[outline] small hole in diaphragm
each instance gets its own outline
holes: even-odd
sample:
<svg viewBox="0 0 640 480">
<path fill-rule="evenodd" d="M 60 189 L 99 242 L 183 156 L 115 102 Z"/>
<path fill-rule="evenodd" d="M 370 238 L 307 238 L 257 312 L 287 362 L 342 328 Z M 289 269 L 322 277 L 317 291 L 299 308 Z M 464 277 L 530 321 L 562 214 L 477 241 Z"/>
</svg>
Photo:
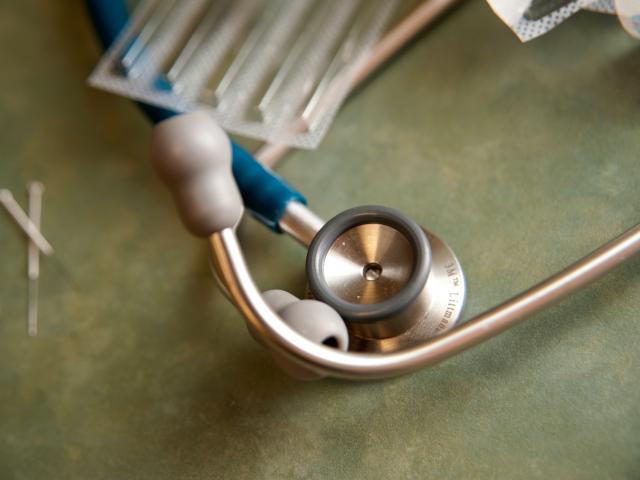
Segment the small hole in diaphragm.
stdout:
<svg viewBox="0 0 640 480">
<path fill-rule="evenodd" d="M 363 275 L 366 280 L 371 281 L 375 281 L 381 276 L 382 272 L 382 267 L 380 264 L 373 262 L 366 264 L 363 270 Z"/>
</svg>

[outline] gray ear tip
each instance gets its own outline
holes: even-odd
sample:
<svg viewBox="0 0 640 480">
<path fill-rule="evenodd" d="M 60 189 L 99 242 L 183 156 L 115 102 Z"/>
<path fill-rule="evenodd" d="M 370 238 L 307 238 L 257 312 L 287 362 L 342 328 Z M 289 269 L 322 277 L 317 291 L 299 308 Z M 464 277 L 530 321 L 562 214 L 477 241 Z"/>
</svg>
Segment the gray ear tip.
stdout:
<svg viewBox="0 0 640 480">
<path fill-rule="evenodd" d="M 233 228 L 242 217 L 243 205 L 241 196 L 232 173 L 232 153 L 230 141 L 226 134 L 210 116 L 203 112 L 195 112 L 173 117 L 158 124 L 154 129 L 151 147 L 151 161 L 155 169 L 165 184 L 172 192 L 184 225 L 193 233 L 199 236 L 206 236 L 227 228 Z"/>
<path fill-rule="evenodd" d="M 345 351 L 348 347 L 348 331 L 342 319 L 335 310 L 328 305 L 315 300 L 300 300 L 290 293 L 282 290 L 270 290 L 262 293 L 263 298 L 268 305 L 279 314 L 285 323 L 309 340 Z M 272 354 L 278 366 L 293 377 L 302 380 L 317 380 L 326 376 L 299 365 L 273 350 Z"/>
<path fill-rule="evenodd" d="M 223 129 L 210 116 L 203 112 L 194 112 L 172 117 L 156 125 L 153 130 L 151 146 L 151 159 L 154 166 L 167 181 L 172 181 L 174 177 L 191 177 L 212 168 L 230 167 L 232 154 L 230 141 Z"/>
<path fill-rule="evenodd" d="M 268 305 L 277 313 L 287 306 L 301 300 L 289 292 L 283 290 L 273 289 L 262 293 L 263 298 Z"/>
<path fill-rule="evenodd" d="M 344 351 L 348 349 L 349 342 L 348 331 L 344 322 L 340 316 L 333 308 L 326 304 L 315 300 L 302 300 L 288 305 L 281 310 L 280 314 L 285 321 L 287 323 L 298 332 L 310 340 L 320 344 L 334 347 Z"/>
</svg>

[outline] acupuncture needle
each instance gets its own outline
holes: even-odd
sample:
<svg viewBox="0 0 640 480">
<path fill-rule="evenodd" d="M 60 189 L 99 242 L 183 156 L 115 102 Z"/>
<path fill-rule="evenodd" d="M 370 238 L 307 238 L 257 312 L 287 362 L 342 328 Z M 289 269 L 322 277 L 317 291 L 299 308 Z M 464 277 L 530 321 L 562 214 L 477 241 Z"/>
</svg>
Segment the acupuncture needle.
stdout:
<svg viewBox="0 0 640 480">
<path fill-rule="evenodd" d="M 356 54 L 356 46 L 362 44 L 363 34 L 367 25 L 371 23 L 373 14 L 370 12 L 376 12 L 376 8 L 370 8 L 368 15 L 366 11 L 360 14 L 356 11 L 357 16 L 344 41 L 327 68 L 325 73 L 307 103 L 303 106 L 301 117 L 308 127 L 312 127 L 311 120 L 313 113 L 320 104 L 330 87 L 343 69 Z"/>
<path fill-rule="evenodd" d="M 38 228 L 27 215 L 18 204 L 9 190 L 5 189 L 0 189 L 0 202 L 17 224 L 32 241 L 43 254 L 50 256 L 55 252 L 51 245 L 41 233 Z"/>
<path fill-rule="evenodd" d="M 278 93 L 283 87 L 285 81 L 292 73 L 307 49 L 311 46 L 313 40 L 322 27 L 333 12 L 331 2 L 316 4 L 315 8 L 309 20 L 304 29 L 296 40 L 291 50 L 273 79 L 267 90 L 258 104 L 257 109 L 263 120 L 267 120 L 272 105 Z"/>
<path fill-rule="evenodd" d="M 339 77 L 347 77 L 348 86 L 347 91 L 351 92 L 374 72 L 392 56 L 402 48 L 426 27 L 432 24 L 453 7 L 461 2 L 461 0 L 424 0 L 396 25 L 392 28 L 366 53 L 364 57 L 358 60 L 352 65 L 347 65 L 344 71 L 339 73 Z M 255 152 L 255 157 L 260 163 L 272 169 L 277 163 L 290 149 L 289 145 L 282 143 L 266 143 Z M 320 105 L 316 107 L 311 115 L 311 123 L 315 122 L 313 117 L 324 112 L 325 98 L 332 96 L 333 86 L 324 94 Z M 299 120 L 297 124 L 298 131 L 304 131 L 306 122 Z"/>
<path fill-rule="evenodd" d="M 39 251 L 38 246 L 30 239 L 28 246 L 28 322 L 28 336 L 36 336 L 38 332 L 38 316 L 39 264 Z M 39 182 L 30 182 L 27 187 L 29 204 L 28 207 L 29 217 L 33 223 L 39 230 L 41 225 L 42 196 L 44 190 L 43 185 Z"/>
<path fill-rule="evenodd" d="M 262 12 L 262 19 L 258 21 L 255 27 L 251 29 L 251 33 L 238 52 L 232 63 L 228 68 L 223 77 L 214 91 L 214 98 L 217 103 L 220 103 L 222 99 L 243 66 L 251 54 L 255 49 L 263 40 L 265 33 L 271 28 L 273 19 L 278 10 L 277 8 L 269 8 L 265 5 L 265 11 Z"/>
<path fill-rule="evenodd" d="M 135 67 L 135 63 L 140 57 L 145 48 L 150 44 L 153 38 L 169 16 L 169 14 L 173 8 L 176 0 L 168 0 L 166 1 L 160 1 L 154 5 L 153 9 L 150 14 L 150 17 L 138 35 L 135 36 L 132 42 L 121 57 L 120 64 L 124 71 L 130 76 L 135 77 L 137 74 Z"/>
<path fill-rule="evenodd" d="M 211 67 L 203 79 L 202 90 L 199 96 L 201 101 L 209 105 L 216 105 L 217 101 L 214 91 L 220 83 L 230 65 L 237 56 L 243 44 L 243 40 L 257 25 L 263 7 L 266 1 L 246 0 L 242 2 L 236 1 L 228 16 L 228 26 L 218 32 L 219 38 L 219 55 L 216 62 L 211 64 Z"/>
<path fill-rule="evenodd" d="M 293 42 L 297 39 L 307 26 L 309 18 L 313 16 L 313 12 L 318 9 L 315 0 L 281 0 L 282 4 L 269 5 L 269 9 L 282 10 L 286 7 L 286 21 L 281 22 L 278 16 L 271 20 L 278 25 L 275 29 L 273 24 L 269 34 L 270 41 L 262 51 L 262 57 L 260 62 L 254 62 L 251 66 L 252 74 L 256 80 L 254 85 L 244 89 L 241 95 L 235 92 L 222 99 L 218 108 L 222 109 L 231 104 L 240 104 L 245 116 L 253 121 L 261 122 L 263 117 L 258 108 L 258 104 L 273 81 L 287 55 L 287 50 Z"/>
<path fill-rule="evenodd" d="M 206 12 L 195 28 L 194 32 L 190 36 L 186 44 L 176 57 L 172 62 L 166 73 L 166 77 L 172 84 L 177 85 L 180 77 L 186 66 L 191 60 L 202 45 L 214 26 L 219 22 L 222 16 L 228 8 L 230 1 L 228 0 L 212 1 L 207 8 Z"/>
</svg>

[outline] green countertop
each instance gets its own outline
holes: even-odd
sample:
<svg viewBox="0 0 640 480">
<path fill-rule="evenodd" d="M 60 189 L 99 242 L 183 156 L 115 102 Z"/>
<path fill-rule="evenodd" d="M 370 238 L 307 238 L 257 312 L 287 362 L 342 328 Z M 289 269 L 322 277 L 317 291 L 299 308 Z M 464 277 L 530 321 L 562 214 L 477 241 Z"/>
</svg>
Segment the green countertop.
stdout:
<svg viewBox="0 0 640 480">
<path fill-rule="evenodd" d="M 182 230 L 168 194 L 154 176 L 147 161 L 150 126 L 130 101 L 88 88 L 84 83 L 100 54 L 80 1 L 12 0 L 0 4 L 0 186 L 10 188 L 24 207 L 26 182 L 36 178 L 45 184 L 43 231 L 56 249 L 56 256 L 42 261 L 39 334 L 36 338 L 26 337 L 26 242 L 5 214 L 0 215 L 0 479 L 18 479 L 421 478 L 637 478 L 640 474 L 640 260 L 634 260 L 585 291 L 491 341 L 435 367 L 385 382 L 355 383 L 333 380 L 302 384 L 284 375 L 246 333 L 242 318 L 216 289 L 208 271 L 206 245 Z M 318 151 L 291 154 L 278 171 L 307 194 L 314 208 L 325 218 L 356 204 L 379 203 L 400 209 L 446 239 L 458 253 L 470 287 L 465 319 L 544 278 L 640 220 L 638 204 L 640 188 L 640 43 L 627 36 L 612 17 L 583 12 L 543 38 L 522 46 L 482 1 L 473 0 L 456 9 L 348 100 Z M 239 232 L 260 287 L 304 290 L 304 250 L 288 238 L 276 238 L 249 218 Z"/>
</svg>

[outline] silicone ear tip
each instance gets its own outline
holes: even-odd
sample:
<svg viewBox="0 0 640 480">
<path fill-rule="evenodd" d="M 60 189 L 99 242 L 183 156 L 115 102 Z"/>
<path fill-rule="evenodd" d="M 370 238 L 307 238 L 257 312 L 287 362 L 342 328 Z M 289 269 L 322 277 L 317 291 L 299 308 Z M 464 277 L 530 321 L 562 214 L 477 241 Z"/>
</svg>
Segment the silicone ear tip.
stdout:
<svg viewBox="0 0 640 480">
<path fill-rule="evenodd" d="M 300 301 L 300 299 L 295 296 L 287 291 L 274 289 L 262 293 L 263 298 L 268 305 L 277 313 L 281 311 L 285 307 L 293 303 Z"/>
<path fill-rule="evenodd" d="M 151 146 L 152 160 L 154 166 L 163 180 L 170 182 L 188 179 L 212 168 L 230 166 L 232 156 L 230 142 L 227 135 L 222 129 L 210 116 L 203 112 L 193 112 L 172 117 L 157 124 L 153 130 Z"/>
<path fill-rule="evenodd" d="M 336 311 L 326 304 L 313 300 L 300 300 L 290 293 L 282 290 L 269 290 L 262 294 L 263 298 L 270 307 L 279 314 L 286 323 L 306 338 L 314 342 L 346 351 L 348 347 L 348 334 L 346 326 Z M 327 376 L 304 367 L 275 352 L 271 352 L 274 360 L 279 367 L 292 377 L 305 381 L 322 379 Z M 249 326 L 249 331 L 258 342 L 262 343 L 257 333 Z"/>
<path fill-rule="evenodd" d="M 274 312 L 279 313 L 286 305 L 296 302 L 301 300 L 289 292 L 282 290 L 274 289 L 261 293 L 264 300 Z M 264 342 L 261 335 L 257 332 L 249 322 L 247 322 L 247 328 L 252 337 L 259 343 L 264 346 L 268 346 Z"/>
<path fill-rule="evenodd" d="M 279 312 L 284 321 L 299 333 L 311 341 L 340 349 L 346 351 L 348 347 L 348 332 L 345 323 L 336 311 L 326 304 L 315 300 L 301 300 L 297 302 L 289 304 Z"/>
<path fill-rule="evenodd" d="M 179 213 L 184 224 L 194 235 L 205 236 L 235 226 L 242 216 L 243 205 L 241 196 L 232 173 L 231 165 L 232 157 L 230 141 L 225 133 L 210 116 L 201 111 L 173 117 L 160 123 L 154 128 L 151 146 L 151 161 L 156 171 L 172 193 Z"/>
</svg>

